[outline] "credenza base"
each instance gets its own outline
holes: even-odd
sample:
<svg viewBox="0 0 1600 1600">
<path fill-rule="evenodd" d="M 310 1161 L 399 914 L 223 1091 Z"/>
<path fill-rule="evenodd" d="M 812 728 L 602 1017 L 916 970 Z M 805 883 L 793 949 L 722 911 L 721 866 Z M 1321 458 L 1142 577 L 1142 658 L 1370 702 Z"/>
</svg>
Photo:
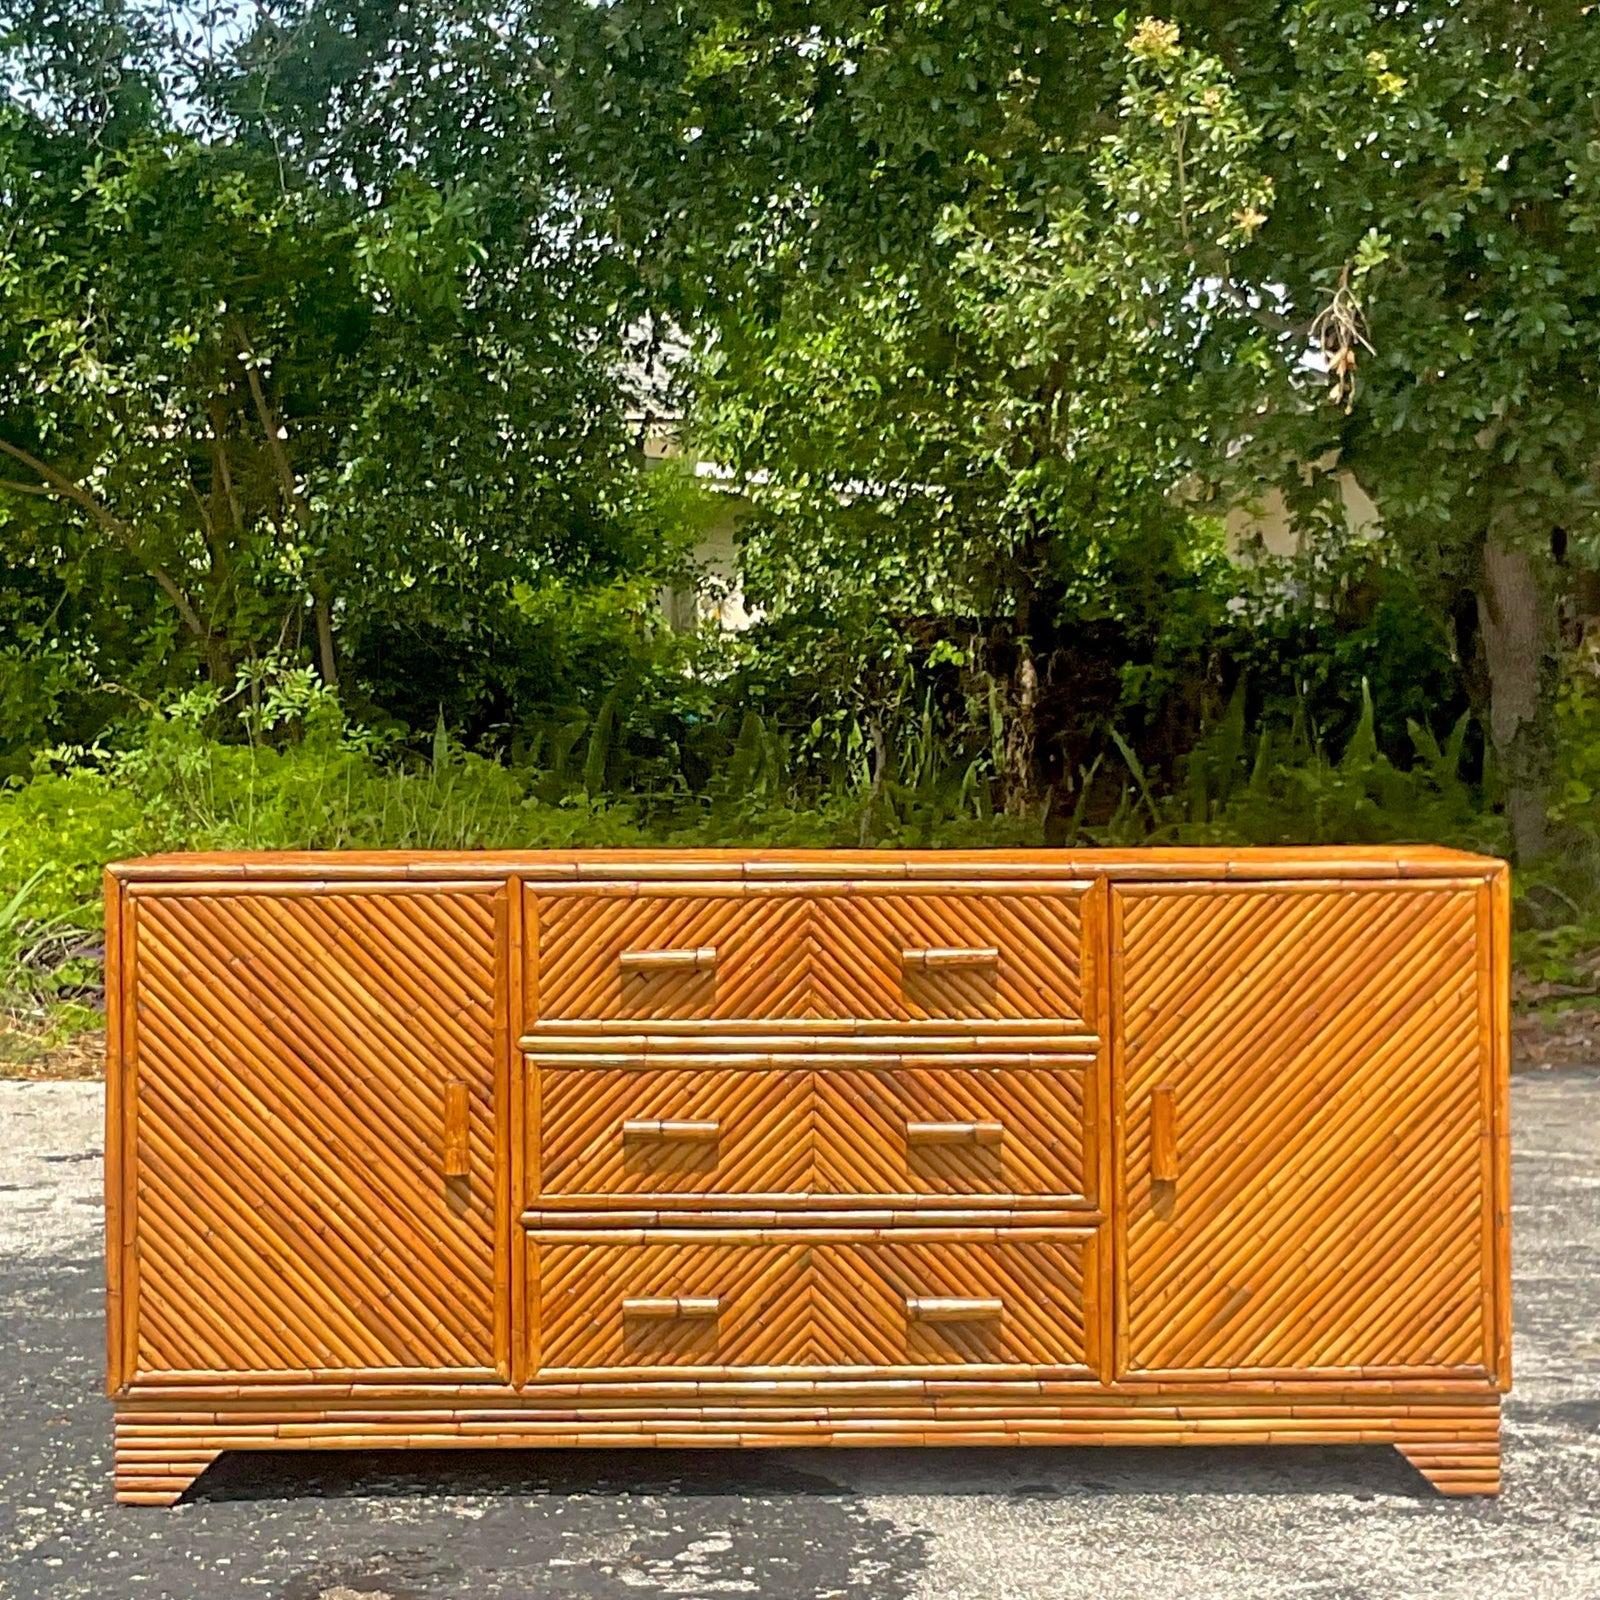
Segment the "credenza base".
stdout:
<svg viewBox="0 0 1600 1600">
<path fill-rule="evenodd" d="M 1125 1392 L 1050 1407 L 998 1403 L 993 1395 L 924 1408 L 885 1402 L 874 1411 L 856 1400 L 834 1414 L 825 1406 L 720 1404 L 694 1408 L 665 1405 L 654 1412 L 624 1398 L 608 1409 L 563 1410 L 525 1394 L 495 1406 L 458 1394 L 327 1405 L 265 1400 L 217 1407 L 217 1401 L 123 1403 L 116 1412 L 116 1500 L 129 1505 L 172 1505 L 224 1450 L 451 1448 L 759 1448 L 1026 1445 L 1089 1446 L 1392 1444 L 1440 1494 L 1453 1496 L 1496 1495 L 1500 1487 L 1499 1398 L 1412 1395 L 1385 1401 L 1300 1398 L 1288 1403 L 1249 1397 L 1129 1397 Z"/>
</svg>

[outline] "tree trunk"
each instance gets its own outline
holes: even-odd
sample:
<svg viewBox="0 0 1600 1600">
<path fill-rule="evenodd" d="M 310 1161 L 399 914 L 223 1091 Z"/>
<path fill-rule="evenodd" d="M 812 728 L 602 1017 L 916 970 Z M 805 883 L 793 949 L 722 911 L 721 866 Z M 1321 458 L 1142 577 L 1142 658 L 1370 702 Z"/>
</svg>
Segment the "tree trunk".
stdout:
<svg viewBox="0 0 1600 1600">
<path fill-rule="evenodd" d="M 1017 641 L 1017 660 L 1011 676 L 1008 714 L 1004 745 L 1004 809 L 1008 815 L 1021 816 L 1036 810 L 1041 802 L 1037 756 L 1038 670 L 1029 642 L 1023 637 Z"/>
<path fill-rule="evenodd" d="M 1035 528 L 1013 557 L 1003 585 L 1015 596 L 1009 626 L 1002 625 L 991 658 L 1006 674 L 1004 689 L 1004 727 L 1001 776 L 1004 813 L 1015 818 L 1043 814 L 1051 790 L 1040 745 L 1042 681 L 1041 662 L 1048 666 L 1060 602 L 1060 587 L 1051 577 L 1049 537 Z"/>
<path fill-rule="evenodd" d="M 332 622 L 331 604 L 325 584 L 319 579 L 312 583 L 313 603 L 318 655 L 319 673 L 326 688 L 335 694 L 339 691 L 339 680 Z"/>
<path fill-rule="evenodd" d="M 235 666 L 233 654 L 225 637 L 216 631 L 207 631 L 200 639 L 208 681 L 225 692 L 233 688 L 235 677 Z"/>
<path fill-rule="evenodd" d="M 872 763 L 872 775 L 867 801 L 863 808 L 859 826 L 858 843 L 862 849 L 870 845 L 879 804 L 887 778 L 887 745 L 880 722 L 875 716 L 868 716 L 869 738 L 873 754 Z"/>
<path fill-rule="evenodd" d="M 1558 663 L 1554 604 L 1537 555 L 1512 543 L 1505 520 L 1492 519 L 1483 550 L 1478 609 L 1489 687 L 1489 734 L 1499 769 L 1514 856 L 1525 865 L 1549 849 L 1548 799 L 1555 758 L 1552 700 Z"/>
</svg>

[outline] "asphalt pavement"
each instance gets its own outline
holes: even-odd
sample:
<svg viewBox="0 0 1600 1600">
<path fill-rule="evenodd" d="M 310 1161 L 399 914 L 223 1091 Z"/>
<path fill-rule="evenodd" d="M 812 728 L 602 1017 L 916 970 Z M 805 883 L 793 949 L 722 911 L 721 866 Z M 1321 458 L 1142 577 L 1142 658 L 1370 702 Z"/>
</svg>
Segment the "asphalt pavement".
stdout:
<svg viewBox="0 0 1600 1600">
<path fill-rule="evenodd" d="M 1441 1499 L 1389 1448 L 1240 1448 L 718 1452 L 461 1452 L 224 1456 L 173 1510 L 116 1507 L 110 1492 L 110 1405 L 102 1395 L 101 1092 L 93 1083 L 0 1083 L 0 1574 L 2 1600 L 241 1600 L 631 1600 L 646 1595 L 767 1600 L 1346 1600 L 1600 1600 L 1600 1068 L 1523 1074 L 1514 1082 L 1515 1389 L 1505 1409 L 1506 1489 L 1498 1502 Z"/>
</svg>

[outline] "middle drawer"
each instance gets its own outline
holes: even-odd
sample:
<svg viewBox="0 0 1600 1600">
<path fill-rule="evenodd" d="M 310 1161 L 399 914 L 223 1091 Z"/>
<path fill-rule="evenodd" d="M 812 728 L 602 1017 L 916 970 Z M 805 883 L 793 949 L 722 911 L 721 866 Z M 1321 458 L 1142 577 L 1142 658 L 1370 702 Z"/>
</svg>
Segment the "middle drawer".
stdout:
<svg viewBox="0 0 1600 1600">
<path fill-rule="evenodd" d="M 756 1066 L 704 1068 L 542 1065 L 530 1060 L 529 1140 L 543 1199 L 705 1197 L 759 1199 L 948 1197 L 954 1199 L 1036 1197 L 1086 1206 L 1092 1193 L 1085 1135 L 1085 1065 L 960 1068 L 938 1066 L 848 1067 Z"/>
</svg>

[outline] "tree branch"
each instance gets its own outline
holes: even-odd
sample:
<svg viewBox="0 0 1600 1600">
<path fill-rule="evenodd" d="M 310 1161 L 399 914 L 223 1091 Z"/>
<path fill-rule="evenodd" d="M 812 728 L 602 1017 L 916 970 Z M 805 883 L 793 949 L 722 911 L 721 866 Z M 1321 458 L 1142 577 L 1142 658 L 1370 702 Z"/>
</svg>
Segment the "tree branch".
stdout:
<svg viewBox="0 0 1600 1600">
<path fill-rule="evenodd" d="M 69 501 L 90 515 L 102 529 L 113 536 L 145 569 L 174 605 L 185 625 L 200 640 L 210 640 L 211 634 L 185 593 L 161 565 L 148 560 L 133 529 L 80 484 L 23 448 L 0 439 L 0 451 L 33 471 L 43 482 L 42 486 L 8 485 L 27 493 L 44 494 Z"/>
<path fill-rule="evenodd" d="M 244 367 L 252 399 L 266 439 L 267 447 L 276 468 L 285 502 L 303 533 L 309 536 L 313 521 L 310 510 L 299 490 L 284 441 L 282 428 L 272 409 L 257 367 L 250 358 L 254 353 L 244 329 L 236 326 L 240 361 Z M 313 567 L 309 573 L 309 583 L 314 607 L 318 645 L 319 669 L 325 685 L 336 692 L 339 682 L 331 616 L 331 605 L 326 584 Z"/>
<path fill-rule="evenodd" d="M 292 513 L 302 532 L 310 532 L 311 512 L 299 490 L 281 433 L 280 424 L 274 413 L 260 378 L 259 370 L 251 358 L 255 354 L 247 338 L 241 329 L 238 334 L 240 363 L 244 368 L 249 389 L 279 481 L 285 503 Z"/>
<path fill-rule="evenodd" d="M 243 516 L 233 479 L 224 436 L 226 432 L 226 409 L 220 400 L 215 398 L 207 405 L 211 436 L 211 449 L 218 482 L 229 508 L 236 532 L 242 534 L 244 526 Z"/>
<path fill-rule="evenodd" d="M 1310 322 L 1297 322 L 1269 308 L 1255 304 L 1241 287 L 1235 283 L 1225 270 L 1218 274 L 1218 286 L 1227 298 L 1269 331 L 1291 335 L 1310 340 Z"/>
<path fill-rule="evenodd" d="M 205 499 L 192 475 L 186 475 L 185 484 L 195 502 L 205 536 L 208 550 L 211 554 L 213 568 L 215 564 L 215 530 L 213 520 Z"/>
</svg>

